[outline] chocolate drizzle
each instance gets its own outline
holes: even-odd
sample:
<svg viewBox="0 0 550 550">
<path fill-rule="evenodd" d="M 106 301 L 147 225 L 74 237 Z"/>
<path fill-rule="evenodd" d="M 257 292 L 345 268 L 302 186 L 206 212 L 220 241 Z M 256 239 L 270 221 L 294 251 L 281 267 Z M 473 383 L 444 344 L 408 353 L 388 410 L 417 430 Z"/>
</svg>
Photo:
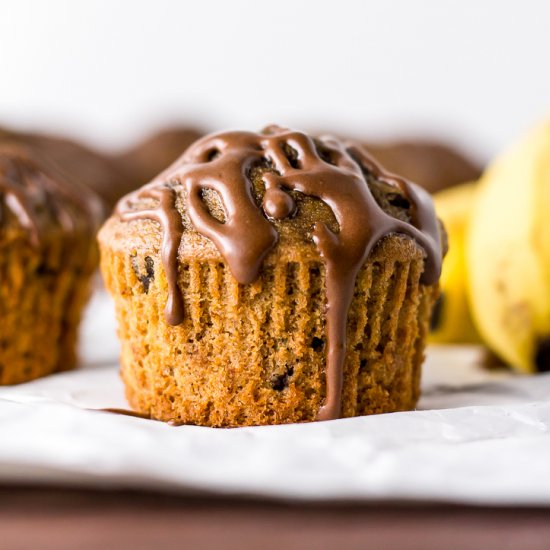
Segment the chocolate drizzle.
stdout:
<svg viewBox="0 0 550 550">
<path fill-rule="evenodd" d="M 177 280 L 178 247 L 183 233 L 183 227 L 181 216 L 173 214 L 178 212 L 175 206 L 175 192 L 169 186 L 147 187 L 140 192 L 140 198 L 157 199 L 158 207 L 134 212 L 126 212 L 122 215 L 127 221 L 143 218 L 148 218 L 159 222 L 163 230 L 163 240 L 161 252 L 162 263 L 165 267 L 168 284 L 170 290 L 165 310 L 166 321 L 173 326 L 180 324 L 183 320 L 183 298 L 178 289 Z"/>
<path fill-rule="evenodd" d="M 0 149 L 0 225 L 5 225 L 11 215 L 19 226 L 27 232 L 30 244 L 35 248 L 40 246 L 45 231 L 52 226 L 60 228 L 65 235 L 74 236 L 83 228 L 90 234 L 96 231 L 103 215 L 101 204 L 92 192 L 75 185 L 67 183 L 60 177 L 53 174 L 33 157 L 32 153 L 22 146 L 9 144 L 3 144 Z"/>
<path fill-rule="evenodd" d="M 215 244 L 239 284 L 249 284 L 257 278 L 264 259 L 277 243 L 278 234 L 272 221 L 291 217 L 297 209 L 290 191 L 318 198 L 331 208 L 340 229 L 335 233 L 323 222 L 314 223 L 312 238 L 324 260 L 326 272 L 326 322 L 327 326 L 326 399 L 317 416 L 318 420 L 338 418 L 341 412 L 341 397 L 346 346 L 347 315 L 353 296 L 356 277 L 376 243 L 389 234 L 400 233 L 412 237 L 425 249 L 426 257 L 422 283 L 431 285 L 438 280 L 441 267 L 441 245 L 438 225 L 430 196 L 422 189 L 396 176 L 386 173 L 361 148 L 327 137 L 315 140 L 302 133 L 271 126 L 262 133 L 230 132 L 205 137 L 189 148 L 177 162 L 152 182 L 120 203 L 118 211 L 123 220 L 150 219 L 160 222 L 163 234 L 162 258 L 169 285 L 169 297 L 166 309 L 167 323 L 175 325 L 181 323 L 183 316 L 183 299 L 177 283 L 178 265 L 178 248 L 183 232 L 182 216 L 176 205 L 176 186 L 181 186 L 187 199 L 187 212 L 194 229 Z M 411 207 L 412 223 L 394 218 L 380 207 L 369 188 L 369 177 L 384 183 L 400 192 Z M 260 208 L 256 202 L 249 174 L 252 168 L 262 164 L 269 167 L 262 175 L 265 191 Z M 223 222 L 213 217 L 201 195 L 208 189 L 215 191 L 221 199 L 225 213 Z M 138 203 L 142 199 L 157 199 L 157 207 L 140 211 Z"/>
</svg>

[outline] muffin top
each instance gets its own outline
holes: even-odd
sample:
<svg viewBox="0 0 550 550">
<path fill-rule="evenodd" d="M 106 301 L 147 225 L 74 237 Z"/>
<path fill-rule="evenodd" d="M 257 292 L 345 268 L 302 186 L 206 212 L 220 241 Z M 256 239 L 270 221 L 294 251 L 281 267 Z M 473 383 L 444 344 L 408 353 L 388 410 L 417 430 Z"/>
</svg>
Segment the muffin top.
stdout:
<svg viewBox="0 0 550 550">
<path fill-rule="evenodd" d="M 384 166 L 390 170 L 395 170 L 405 177 L 420 185 L 431 193 L 435 193 L 442 190 L 462 183 L 479 179 L 482 173 L 482 166 L 463 152 L 447 143 L 420 139 L 383 142 L 362 142 L 363 147 L 368 151 Z"/>
<path fill-rule="evenodd" d="M 103 217 L 103 209 L 100 201 L 92 191 L 83 186 L 67 182 L 53 170 L 35 157 L 31 150 L 20 145 L 2 143 L 0 147 L 0 231 L 2 235 L 20 238 L 21 234 L 30 245 L 38 249 L 51 234 L 59 234 L 65 237 L 86 238 L 91 241 Z"/>
<path fill-rule="evenodd" d="M 239 283 L 247 284 L 256 279 L 265 256 L 281 242 L 307 242 L 316 246 L 327 265 L 338 271 L 356 273 L 376 243 L 383 237 L 392 233 L 401 233 L 414 238 L 427 253 L 423 282 L 430 285 L 438 280 L 442 257 L 440 232 L 430 196 L 418 186 L 386 172 L 357 145 L 330 137 L 312 138 L 303 133 L 271 125 L 261 132 L 228 132 L 209 135 L 197 141 L 171 166 L 149 184 L 119 201 L 117 212 L 123 222 L 146 219 L 159 222 L 162 229 L 162 255 L 169 281 L 175 279 L 180 241 L 187 233 L 198 233 L 215 244 Z M 177 321 L 181 315 L 174 314 L 171 321 Z"/>
</svg>

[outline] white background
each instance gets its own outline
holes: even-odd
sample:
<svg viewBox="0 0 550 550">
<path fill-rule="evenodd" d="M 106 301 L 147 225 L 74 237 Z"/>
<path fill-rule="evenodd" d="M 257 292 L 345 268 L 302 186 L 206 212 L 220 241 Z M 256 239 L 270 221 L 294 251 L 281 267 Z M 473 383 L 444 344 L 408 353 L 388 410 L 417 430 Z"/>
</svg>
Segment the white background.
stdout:
<svg viewBox="0 0 550 550">
<path fill-rule="evenodd" d="M 83 2 L 71 0 L 0 0 L 0 123 L 61 130 L 89 139 L 97 145 L 125 145 L 151 128 L 167 122 L 188 121 L 214 129 L 229 127 L 258 128 L 271 121 L 310 129 L 345 131 L 362 137 L 422 134 L 454 139 L 481 160 L 497 152 L 538 119 L 550 113 L 550 2 L 543 0 L 421 0 L 368 1 L 338 0 L 223 0 L 193 1 L 100 0 Z"/>
</svg>

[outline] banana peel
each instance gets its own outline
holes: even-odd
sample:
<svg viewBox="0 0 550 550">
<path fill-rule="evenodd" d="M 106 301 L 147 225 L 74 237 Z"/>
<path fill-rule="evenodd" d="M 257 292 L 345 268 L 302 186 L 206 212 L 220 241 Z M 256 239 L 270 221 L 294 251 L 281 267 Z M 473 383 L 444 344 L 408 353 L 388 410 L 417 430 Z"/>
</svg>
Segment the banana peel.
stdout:
<svg viewBox="0 0 550 550">
<path fill-rule="evenodd" d="M 470 305 L 475 325 L 486 344 L 512 367 L 526 373 L 550 370 L 550 120 L 534 129 L 518 143 L 492 163 L 479 182 L 469 221 L 465 242 L 467 274 L 466 281 Z"/>
<path fill-rule="evenodd" d="M 449 249 L 444 260 L 440 282 L 441 293 L 433 312 L 429 339 L 429 343 L 476 344 L 481 342 L 480 337 L 473 323 L 467 298 L 466 235 L 470 215 L 475 198 L 477 186 L 476 182 L 469 182 L 440 191 L 433 196 L 436 213 L 443 223 L 447 232 Z"/>
</svg>

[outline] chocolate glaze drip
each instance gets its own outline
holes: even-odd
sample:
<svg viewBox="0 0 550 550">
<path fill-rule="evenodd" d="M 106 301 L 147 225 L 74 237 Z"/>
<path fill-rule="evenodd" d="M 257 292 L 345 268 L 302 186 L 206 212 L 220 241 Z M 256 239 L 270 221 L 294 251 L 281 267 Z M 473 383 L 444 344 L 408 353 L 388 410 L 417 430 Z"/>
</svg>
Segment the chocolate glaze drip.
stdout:
<svg viewBox="0 0 550 550">
<path fill-rule="evenodd" d="M 52 175 L 42 164 L 35 161 L 33 155 L 22 146 L 2 145 L 0 151 L 0 226 L 8 220 L 4 210 L 8 210 L 20 226 L 27 231 L 31 245 L 37 248 L 41 243 L 44 231 L 53 225 L 58 226 L 66 235 L 75 235 L 79 229 L 86 228 L 89 233 L 94 232 L 98 226 L 102 217 L 102 208 L 98 199 L 89 191 L 65 182 L 59 177 Z"/>
<path fill-rule="evenodd" d="M 179 244 L 183 233 L 183 224 L 175 205 L 176 194 L 169 186 L 154 187 L 148 186 L 138 193 L 141 198 L 158 199 L 158 205 L 154 208 L 133 212 L 128 210 L 122 214 L 124 219 L 129 221 L 137 219 L 148 218 L 159 222 L 163 230 L 163 240 L 161 252 L 161 256 L 166 273 L 169 291 L 168 299 L 165 309 L 165 316 L 167 323 L 174 326 L 183 322 L 183 298 L 178 289 L 177 280 L 178 271 L 177 266 Z"/>
<path fill-rule="evenodd" d="M 177 284 L 177 253 L 183 230 L 182 219 L 175 202 L 175 193 L 167 183 L 180 185 L 186 193 L 188 215 L 195 229 L 215 244 L 239 283 L 248 284 L 257 278 L 264 259 L 277 243 L 278 234 L 270 219 L 278 220 L 292 216 L 297 207 L 288 191 L 293 190 L 322 200 L 330 207 L 340 228 L 335 233 L 322 221 L 313 226 L 312 237 L 325 263 L 327 307 L 326 314 L 328 345 L 326 365 L 326 399 L 318 414 L 318 420 L 338 418 L 341 412 L 341 397 L 346 346 L 347 315 L 353 296 L 356 277 L 376 243 L 391 233 L 402 233 L 415 239 L 427 252 L 422 282 L 431 285 L 438 280 L 441 267 L 441 245 L 438 225 L 430 195 L 421 188 L 385 171 L 358 146 L 343 143 L 327 136 L 316 141 L 302 133 L 273 126 L 261 133 L 229 132 L 205 137 L 189 148 L 179 160 L 155 180 L 120 203 L 118 211 L 123 221 L 147 218 L 160 222 L 163 233 L 162 258 L 168 281 L 170 294 L 166 310 L 167 323 L 178 324 L 182 321 L 183 300 Z M 384 212 L 373 196 L 367 183 L 370 177 L 402 190 L 411 206 L 412 223 L 406 223 Z M 273 169 L 262 173 L 265 191 L 261 208 L 256 204 L 249 175 L 251 169 L 263 163 Z M 225 212 L 225 219 L 222 223 L 212 216 L 202 198 L 205 189 L 215 190 L 221 198 Z M 136 210 L 136 202 L 144 198 L 158 199 L 155 209 Z M 289 157 L 288 149 L 296 153 Z"/>
</svg>

